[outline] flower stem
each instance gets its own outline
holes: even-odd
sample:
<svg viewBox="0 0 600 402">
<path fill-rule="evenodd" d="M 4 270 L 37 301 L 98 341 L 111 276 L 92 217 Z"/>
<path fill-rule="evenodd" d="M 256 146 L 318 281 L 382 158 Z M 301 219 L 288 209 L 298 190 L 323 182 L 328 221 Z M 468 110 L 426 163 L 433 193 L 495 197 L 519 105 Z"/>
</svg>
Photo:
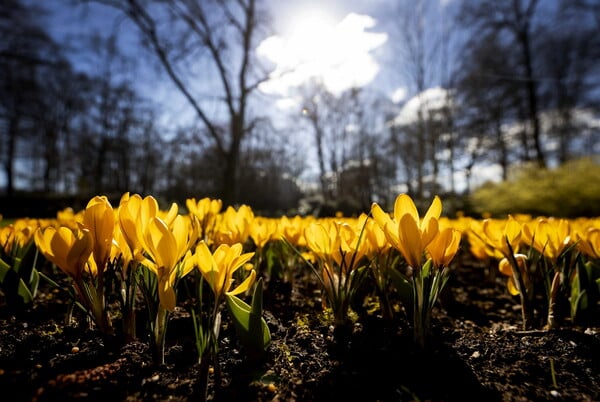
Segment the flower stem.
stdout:
<svg viewBox="0 0 600 402">
<path fill-rule="evenodd" d="M 159 304 L 155 322 L 154 331 L 154 346 L 153 350 L 155 363 L 161 365 L 165 365 L 165 346 L 166 334 L 169 311 Z"/>
<path fill-rule="evenodd" d="M 557 269 L 552 280 L 548 304 L 548 311 L 546 328 L 549 329 L 557 328 L 558 324 L 556 321 L 554 312 L 556 303 L 556 299 L 560 285 L 560 273 Z"/>
</svg>

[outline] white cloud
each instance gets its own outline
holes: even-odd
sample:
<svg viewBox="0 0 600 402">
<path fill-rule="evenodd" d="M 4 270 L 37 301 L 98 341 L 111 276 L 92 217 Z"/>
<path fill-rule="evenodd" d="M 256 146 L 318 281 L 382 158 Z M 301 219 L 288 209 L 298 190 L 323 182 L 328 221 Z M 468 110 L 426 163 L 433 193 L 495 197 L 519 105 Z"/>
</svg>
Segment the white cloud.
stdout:
<svg viewBox="0 0 600 402">
<path fill-rule="evenodd" d="M 398 87 L 391 95 L 391 100 L 395 103 L 399 103 L 406 99 L 408 92 L 406 87 Z"/>
<path fill-rule="evenodd" d="M 361 87 L 371 82 L 379 71 L 379 65 L 371 53 L 386 42 L 387 34 L 366 31 L 376 25 L 376 21 L 370 16 L 351 13 L 338 23 L 333 24 L 322 18 L 307 16 L 302 18 L 288 36 L 272 36 L 264 40 L 257 48 L 258 54 L 276 65 L 268 81 L 260 86 L 261 91 L 286 97 L 290 95 L 293 89 L 312 80 L 318 80 L 332 93 L 337 94 L 352 87 Z"/>
<path fill-rule="evenodd" d="M 300 102 L 298 99 L 290 97 L 287 97 L 276 100 L 275 105 L 278 109 L 283 110 L 292 110 L 299 107 Z"/>
<path fill-rule="evenodd" d="M 450 95 L 448 90 L 438 87 L 432 87 L 416 95 L 406 102 L 398 115 L 394 120 L 394 124 L 401 125 L 408 125 L 414 123 L 418 120 L 418 114 L 419 110 L 435 110 L 444 107 L 447 103 Z"/>
<path fill-rule="evenodd" d="M 502 177 L 502 169 L 500 165 L 496 164 L 488 164 L 484 165 L 478 165 L 477 168 L 471 171 L 471 177 L 469 178 L 470 189 L 472 190 L 487 182 L 500 182 Z M 456 192 L 462 192 L 466 190 L 467 186 L 467 178 L 465 170 L 455 170 L 452 175 Z M 449 176 L 450 171 L 441 171 L 438 177 L 438 181 L 445 184 L 445 188 L 449 190 L 450 177 Z"/>
</svg>

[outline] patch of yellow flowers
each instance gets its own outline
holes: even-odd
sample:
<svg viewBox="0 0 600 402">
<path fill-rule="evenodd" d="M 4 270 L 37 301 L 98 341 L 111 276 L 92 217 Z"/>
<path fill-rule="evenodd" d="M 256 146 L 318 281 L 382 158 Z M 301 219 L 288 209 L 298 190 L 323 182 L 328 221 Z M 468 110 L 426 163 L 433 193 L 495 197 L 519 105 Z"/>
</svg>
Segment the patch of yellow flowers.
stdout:
<svg viewBox="0 0 600 402">
<path fill-rule="evenodd" d="M 0 245 L 3 259 L 32 242 L 48 262 L 59 268 L 72 282 L 76 302 L 87 312 L 90 321 L 103 333 L 113 333 L 114 314 L 106 306 L 106 273 L 109 269 L 117 274 L 123 332 L 135 339 L 135 298 L 141 291 L 153 314 L 152 328 L 158 351 L 163 347 L 168 314 L 183 304 L 177 297 L 181 281 L 194 281 L 194 286 L 206 284 L 213 294 L 211 302 L 217 315 L 226 297 L 249 295 L 257 279 L 292 281 L 306 265 L 312 267 L 322 291 L 324 308 L 332 310 L 335 324 L 345 326 L 360 286 L 374 286 L 366 294 L 377 294 L 382 315 L 389 318 L 399 309 L 393 306 L 396 295 L 413 323 L 416 343 L 424 347 L 432 309 L 448 280 L 456 256 L 461 248 L 483 262 L 497 264 L 498 272 L 507 276 L 507 291 L 519 299 L 523 312 L 523 327 L 528 329 L 536 325 L 531 304 L 536 283 L 543 283 L 548 300 L 546 326 L 557 327 L 566 317 L 556 317 L 555 304 L 567 301 L 571 306 L 571 319 L 577 319 L 597 296 L 600 283 L 600 219 L 563 219 L 517 215 L 501 219 L 448 218 L 442 216 L 442 202 L 436 195 L 424 215 L 420 215 L 412 199 L 404 193 L 397 197 L 390 213 L 374 202 L 369 213 L 356 217 L 317 218 L 300 216 L 275 218 L 257 217 L 249 206 L 228 207 L 223 211 L 221 201 L 208 198 L 187 200 L 184 214 L 175 203 L 163 211 L 154 197 L 125 193 L 114 208 L 105 195 L 92 198 L 82 212 L 67 209 L 58 213 L 56 219 L 21 219 L 0 228 Z M 157 352 L 157 360 L 164 361 L 164 354 Z"/>
</svg>

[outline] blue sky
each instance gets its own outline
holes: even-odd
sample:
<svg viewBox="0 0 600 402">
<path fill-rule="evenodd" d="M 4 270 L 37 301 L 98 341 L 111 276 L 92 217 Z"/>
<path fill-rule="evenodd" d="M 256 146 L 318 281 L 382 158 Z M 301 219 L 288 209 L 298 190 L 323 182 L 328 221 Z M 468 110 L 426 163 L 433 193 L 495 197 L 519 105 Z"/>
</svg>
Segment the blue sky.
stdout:
<svg viewBox="0 0 600 402">
<path fill-rule="evenodd" d="M 292 84 L 299 85 L 314 76 L 319 76 L 330 91 L 337 93 L 354 85 L 369 88 L 397 102 L 409 100 L 415 94 L 403 68 L 398 46 L 399 7 L 403 1 L 393 0 L 296 0 L 290 1 L 266 0 L 272 13 L 273 35 L 258 46 L 263 62 L 274 66 L 274 79 L 260 89 L 276 104 L 273 110 L 292 113 L 299 107 Z M 70 42 L 73 47 L 70 53 L 78 68 L 99 74 L 104 67 L 94 50 L 82 44 L 81 37 L 94 33 L 106 36 L 116 32 L 122 52 L 139 51 L 139 41 L 134 26 L 124 19 L 115 20 L 115 12 L 111 8 L 96 4 L 72 7 L 69 0 L 49 0 L 43 4 L 51 11 L 47 19 L 49 32 L 60 42 Z M 163 110 L 160 123 L 167 128 L 184 125 L 196 118 L 186 100 L 176 91 L 166 75 L 157 73 L 152 55 L 142 53 L 126 73 L 145 97 L 149 98 Z M 428 36 L 440 27 L 439 19 L 452 2 L 448 0 L 431 0 L 426 30 Z M 293 73 L 283 75 L 279 80 L 277 71 L 294 69 Z M 404 6 L 412 7 L 413 1 L 405 0 Z M 211 86 L 210 81 L 198 85 Z"/>
<path fill-rule="evenodd" d="M 393 14 L 395 6 L 399 2 L 392 0 L 330 0 L 326 1 L 304 0 L 284 1 L 268 0 L 273 17 L 273 28 L 278 37 L 283 40 L 291 34 L 290 28 L 313 15 L 322 16 L 333 28 L 348 21 L 348 15 L 355 15 L 354 21 L 361 21 L 357 16 L 361 16 L 363 24 L 366 18 L 370 18 L 372 22 L 368 27 L 357 27 L 353 30 L 354 36 L 348 40 L 363 43 L 363 47 L 352 54 L 347 55 L 349 59 L 345 73 L 357 77 L 357 72 L 348 68 L 352 64 L 356 64 L 361 61 L 376 67 L 377 72 L 370 71 L 367 79 L 353 81 L 360 85 L 370 85 L 390 95 L 399 87 L 406 86 L 400 73 L 390 70 L 390 64 L 399 62 L 393 59 L 395 41 L 390 31 L 393 24 L 398 23 Z M 114 22 L 114 11 L 107 7 L 99 5 L 91 5 L 74 7 L 69 5 L 69 0 L 50 0 L 42 4 L 52 12 L 48 19 L 48 28 L 53 36 L 60 41 L 69 39 L 75 48 L 72 53 L 73 57 L 82 68 L 97 68 L 97 62 L 91 57 L 83 57 L 81 51 L 86 49 L 76 49 L 81 45 L 76 38 L 95 32 L 105 35 L 118 31 L 120 44 L 123 49 L 134 49 L 139 43 L 130 23 L 122 20 Z M 147 63 L 140 63 L 136 68 L 147 69 Z M 439 7 L 444 8 L 449 0 L 444 0 Z M 369 47 L 369 38 L 371 43 L 378 42 L 376 46 Z M 344 88 L 344 83 L 338 83 L 338 88 Z M 151 74 L 151 71 L 145 71 L 142 76 Z M 383 35 L 387 35 L 387 40 L 380 40 Z M 329 77 L 337 75 L 330 71 Z M 356 54 L 363 49 L 363 55 Z M 339 41 L 334 44 L 339 47 Z M 365 62 L 366 57 L 371 59 Z M 321 50 L 327 52 L 326 48 Z"/>
</svg>

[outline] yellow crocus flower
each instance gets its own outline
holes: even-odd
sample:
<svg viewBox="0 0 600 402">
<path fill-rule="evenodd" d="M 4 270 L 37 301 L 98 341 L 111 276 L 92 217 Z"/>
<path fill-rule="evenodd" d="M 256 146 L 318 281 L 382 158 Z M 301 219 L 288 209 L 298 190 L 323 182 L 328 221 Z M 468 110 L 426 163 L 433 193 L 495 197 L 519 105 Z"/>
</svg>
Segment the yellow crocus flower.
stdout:
<svg viewBox="0 0 600 402">
<path fill-rule="evenodd" d="M 459 249 L 461 238 L 461 231 L 451 228 L 445 228 L 434 238 L 428 246 L 427 250 L 435 266 L 439 268 L 444 267 L 448 267 L 451 261 L 454 257 Z"/>
<path fill-rule="evenodd" d="M 69 207 L 57 212 L 57 226 L 67 226 L 76 229 L 77 227 L 75 222 L 78 220 L 78 217 L 74 211 L 71 207 Z"/>
<path fill-rule="evenodd" d="M 215 295 L 215 299 L 218 301 L 225 295 L 236 295 L 244 292 L 250 288 L 256 277 L 256 270 L 251 270 L 249 276 L 239 285 L 234 289 L 230 291 L 233 281 L 233 275 L 239 268 L 243 266 L 254 256 L 254 252 L 242 253 L 243 248 L 241 243 L 236 243 L 230 246 L 226 244 L 221 244 L 212 254 L 205 241 L 201 241 L 196 248 L 195 259 L 198 268 L 204 278 L 209 284 Z"/>
<path fill-rule="evenodd" d="M 182 277 L 189 273 L 192 267 L 185 263 L 186 259 L 190 258 L 191 254 L 190 250 L 197 238 L 198 232 L 190 229 L 183 216 L 179 215 L 173 220 L 172 229 L 159 217 L 153 217 L 146 228 L 144 235 L 145 252 L 150 256 L 141 262 L 157 275 L 159 300 L 165 309 L 173 311 L 176 304 L 176 297 L 174 286 L 178 277 Z M 180 263 L 183 269 L 180 273 L 177 268 Z"/>
<path fill-rule="evenodd" d="M 88 229 L 75 230 L 65 227 L 61 227 L 57 229 L 53 227 L 49 227 L 44 230 L 38 229 L 35 233 L 34 238 L 39 251 L 44 255 L 46 259 L 54 264 L 78 283 L 81 281 L 85 268 L 93 249 L 93 239 L 92 235 Z"/>
<path fill-rule="evenodd" d="M 44 230 L 38 229 L 35 234 L 34 238 L 39 251 L 51 262 L 72 278 L 76 291 L 78 299 L 91 315 L 101 331 L 105 333 L 112 333 L 112 327 L 110 319 L 106 312 L 101 284 L 96 284 L 95 278 L 98 274 L 98 268 L 92 256 L 94 246 L 92 232 L 79 222 L 79 229 L 73 229 L 63 226 L 59 228 L 49 227 Z M 87 269 L 89 275 L 84 275 Z"/>
<path fill-rule="evenodd" d="M 530 222 L 523 224 L 523 234 L 524 238 L 528 239 L 528 244 L 555 263 L 560 255 L 571 242 L 569 221 L 565 219 L 561 219 L 545 218 L 541 217 L 534 222 Z"/>
<path fill-rule="evenodd" d="M 30 226 L 28 223 L 28 219 L 20 219 L 11 224 L 0 228 L 0 246 L 6 255 L 10 255 L 15 251 L 26 246 L 33 237 L 36 227 Z"/>
<path fill-rule="evenodd" d="M 485 260 L 490 257 L 493 257 L 496 253 L 495 249 L 489 245 L 483 240 L 482 235 L 482 222 L 478 220 L 471 219 L 468 225 L 466 233 L 469 245 L 469 249 L 471 253 L 476 259 L 481 260 Z"/>
<path fill-rule="evenodd" d="M 217 225 L 215 236 L 216 244 L 227 244 L 232 245 L 236 243 L 245 243 L 249 236 L 250 230 L 250 224 L 254 219 L 254 214 L 251 208 L 246 205 L 241 205 L 237 210 L 230 206 L 226 209 L 224 213 L 220 215 L 220 219 Z"/>
<path fill-rule="evenodd" d="M 513 272 L 513 268 L 511 263 L 508 258 L 503 258 L 499 263 L 499 270 L 503 275 L 508 276 L 507 285 L 508 290 L 511 295 L 515 296 L 520 294 L 519 290 L 514 280 Z M 521 277 L 523 278 L 523 282 L 526 286 L 530 286 L 529 276 L 527 270 L 527 256 L 523 254 L 515 254 L 514 257 L 517 263 Z"/>
<path fill-rule="evenodd" d="M 202 227 L 206 228 L 210 221 L 214 220 L 214 219 L 220 212 L 222 208 L 222 200 L 218 199 L 213 199 L 206 197 L 197 201 L 193 198 L 186 199 L 186 206 L 190 214 L 195 215 L 198 219 Z"/>
<path fill-rule="evenodd" d="M 589 257 L 596 259 L 600 259 L 600 229 L 594 227 L 587 230 L 584 235 L 577 233 L 578 240 L 577 245 L 578 249 L 584 254 Z"/>
<path fill-rule="evenodd" d="M 335 249 L 333 256 L 336 263 L 347 270 L 351 270 L 355 268 L 367 251 L 366 242 L 360 240 L 360 228 L 358 232 L 347 223 L 333 223 L 340 239 L 340 244 L 339 248 Z"/>
<path fill-rule="evenodd" d="M 498 258 L 508 257 L 509 255 L 518 253 L 521 237 L 521 224 L 510 215 L 508 215 L 508 219 L 505 221 L 498 221 L 488 218 L 483 221 L 480 235 L 483 241 L 489 246 L 493 253 L 491 256 Z"/>
<path fill-rule="evenodd" d="M 308 225 L 304 230 L 304 234 L 308 248 L 317 258 L 324 262 L 331 263 L 333 260 L 333 255 L 340 247 L 340 238 L 330 231 L 331 226 L 325 226 L 325 221 L 315 222 Z"/>
<path fill-rule="evenodd" d="M 111 260 L 116 260 L 117 258 L 121 258 L 122 273 L 125 277 L 126 275 L 131 263 L 134 259 L 131 249 L 130 249 L 121 229 L 120 225 L 115 225 L 115 230 L 114 230 L 112 247 L 110 256 Z"/>
<path fill-rule="evenodd" d="M 309 223 L 299 215 L 295 215 L 294 217 L 290 218 L 282 216 L 278 223 L 278 233 L 280 237 L 284 239 L 291 244 L 297 247 L 301 247 L 307 245 L 304 236 L 304 228 L 308 226 Z"/>
<path fill-rule="evenodd" d="M 367 222 L 367 225 L 365 229 L 365 237 L 367 250 L 367 254 L 371 256 L 383 254 L 388 250 L 392 248 L 386 237 L 384 232 L 380 226 L 373 220 L 369 219 Z"/>
<path fill-rule="evenodd" d="M 406 194 L 401 194 L 396 198 L 394 206 L 393 217 L 391 217 L 386 213 L 375 202 L 372 206 L 371 212 L 375 220 L 383 230 L 390 243 L 402 254 L 409 265 L 415 269 L 421 268 L 423 254 L 425 249 L 438 233 L 438 220 L 441 214 L 442 207 L 441 200 L 436 195 L 422 220 L 419 217 L 418 211 L 412 199 Z"/>
<path fill-rule="evenodd" d="M 125 193 L 121 198 L 118 209 L 118 220 L 124 238 L 131 251 L 134 258 L 138 261 L 143 259 L 142 251 L 144 250 L 144 234 L 151 219 L 160 215 L 162 221 L 168 225 L 172 223 L 178 212 L 178 206 L 174 202 L 168 212 L 164 213 L 160 211 L 157 200 L 151 196 L 147 196 L 144 198 L 137 194 L 130 195 L 129 193 Z"/>
<path fill-rule="evenodd" d="M 323 221 L 310 223 L 305 230 L 305 236 L 308 248 L 321 260 L 329 266 L 334 263 L 339 267 L 344 268 L 344 273 L 355 268 L 360 260 L 365 254 L 367 250 L 366 242 L 359 242 L 359 235 L 352 226 L 347 223 L 322 220 Z"/>
<path fill-rule="evenodd" d="M 270 240 L 273 239 L 276 234 L 277 230 L 277 224 L 274 220 L 266 218 L 256 218 L 250 223 L 249 234 L 258 250 L 263 249 Z"/>
<path fill-rule="evenodd" d="M 191 214 L 195 215 L 201 223 L 206 216 L 214 216 L 218 214 L 221 210 L 222 206 L 222 200 L 218 199 L 212 199 L 208 197 L 204 197 L 198 201 L 194 198 L 186 199 L 186 206 Z"/>
<path fill-rule="evenodd" d="M 89 230 L 92 237 L 93 245 L 93 256 L 97 269 L 103 271 L 107 263 L 110 256 L 112 246 L 115 223 L 115 218 L 113 209 L 106 196 L 96 196 L 88 202 L 83 215 L 83 225 Z"/>
</svg>

